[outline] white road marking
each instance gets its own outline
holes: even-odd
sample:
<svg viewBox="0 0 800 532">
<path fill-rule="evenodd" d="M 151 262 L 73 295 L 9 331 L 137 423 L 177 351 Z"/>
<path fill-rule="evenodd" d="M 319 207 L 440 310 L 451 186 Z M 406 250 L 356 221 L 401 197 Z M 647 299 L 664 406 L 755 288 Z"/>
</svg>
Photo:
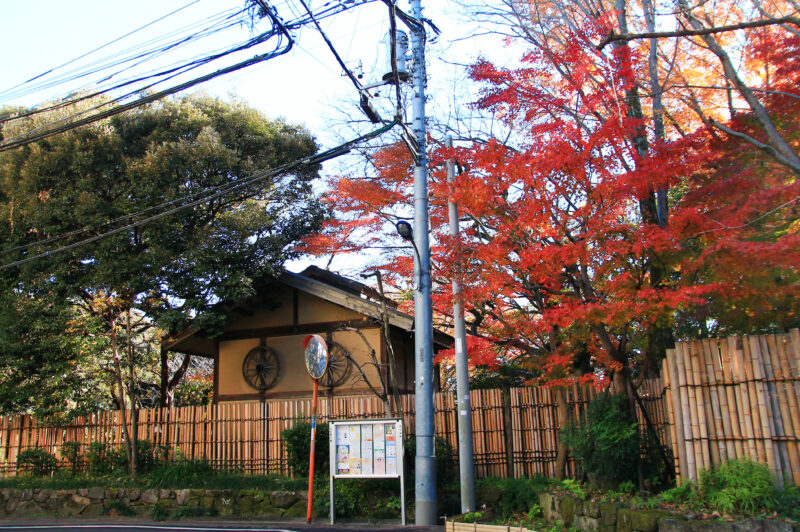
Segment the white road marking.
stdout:
<svg viewBox="0 0 800 532">
<path fill-rule="evenodd" d="M 131 529 L 154 530 L 182 530 L 203 532 L 204 531 L 248 532 L 297 532 L 289 529 L 274 529 L 240 528 L 206 527 L 142 525 L 106 524 L 86 524 L 64 525 L 20 525 L 4 526 L 0 525 L 0 530 L 20 530 L 43 529 L 60 529 L 64 528 L 75 529 L 109 529 L 116 528 Z"/>
</svg>

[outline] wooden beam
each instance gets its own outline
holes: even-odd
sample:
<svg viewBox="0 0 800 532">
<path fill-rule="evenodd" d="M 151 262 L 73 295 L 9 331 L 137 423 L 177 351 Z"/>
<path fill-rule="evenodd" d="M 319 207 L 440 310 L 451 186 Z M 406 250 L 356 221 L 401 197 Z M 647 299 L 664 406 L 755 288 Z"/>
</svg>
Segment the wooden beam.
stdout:
<svg viewBox="0 0 800 532">
<path fill-rule="evenodd" d="M 293 300 L 293 323 L 294 327 L 299 325 L 299 292 L 297 288 L 293 288 L 292 292 Z"/>
<path fill-rule="evenodd" d="M 280 281 L 289 286 L 317 296 L 328 301 L 374 318 L 380 318 L 380 304 L 370 301 L 310 278 L 297 274 L 286 272 L 280 277 Z M 390 323 L 407 331 L 413 327 L 413 317 L 390 308 L 388 311 Z"/>
<path fill-rule="evenodd" d="M 373 319 L 357 319 L 355 320 L 349 320 L 282 326 L 229 330 L 218 337 L 218 340 L 223 341 L 257 338 L 265 338 L 306 334 L 317 334 L 331 332 L 346 328 L 367 329 L 378 328 L 379 326 Z"/>
<path fill-rule="evenodd" d="M 220 366 L 219 345 L 219 341 L 215 341 L 214 369 L 213 370 L 213 389 L 212 387 L 213 403 L 216 404 L 219 400 L 219 374 Z"/>
<path fill-rule="evenodd" d="M 309 391 L 285 392 L 266 392 L 262 394 L 257 392 L 246 393 L 242 394 L 226 394 L 219 397 L 218 401 L 247 401 L 269 399 L 294 398 L 311 397 L 313 392 Z M 361 387 L 363 388 L 336 389 L 337 396 L 354 395 L 365 395 L 374 396 L 369 388 Z"/>
</svg>

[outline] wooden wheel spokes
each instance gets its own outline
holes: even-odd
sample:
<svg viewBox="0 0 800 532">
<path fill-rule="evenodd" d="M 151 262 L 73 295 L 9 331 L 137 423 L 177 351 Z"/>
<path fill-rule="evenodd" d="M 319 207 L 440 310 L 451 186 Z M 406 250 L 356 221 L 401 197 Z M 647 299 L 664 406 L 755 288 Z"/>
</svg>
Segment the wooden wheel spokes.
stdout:
<svg viewBox="0 0 800 532">
<path fill-rule="evenodd" d="M 280 367 L 277 355 L 272 349 L 266 346 L 258 346 L 249 351 L 245 357 L 242 368 L 244 380 L 252 387 L 260 391 L 266 391 L 274 386 L 280 373 Z"/>
<path fill-rule="evenodd" d="M 346 349 L 334 342 L 329 349 L 329 357 L 327 370 L 320 380 L 320 383 L 324 386 L 332 388 L 341 385 L 348 378 L 351 368 L 350 356 Z"/>
</svg>

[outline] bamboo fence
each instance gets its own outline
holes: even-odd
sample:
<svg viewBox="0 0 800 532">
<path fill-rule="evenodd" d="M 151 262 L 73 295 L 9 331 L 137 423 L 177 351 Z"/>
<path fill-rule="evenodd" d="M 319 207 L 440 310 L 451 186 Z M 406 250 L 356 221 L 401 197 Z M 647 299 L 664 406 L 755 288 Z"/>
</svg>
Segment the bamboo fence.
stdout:
<svg viewBox="0 0 800 532">
<path fill-rule="evenodd" d="M 681 480 L 697 480 L 701 470 L 716 466 L 729 459 L 744 457 L 766 464 L 779 484 L 787 481 L 800 486 L 800 410 L 800 331 L 794 329 L 789 334 L 734 337 L 718 340 L 703 340 L 678 343 L 675 349 L 667 352 L 662 371 L 668 391 L 666 398 L 668 421 L 677 475 Z"/>
<path fill-rule="evenodd" d="M 282 431 L 293 426 L 299 420 L 310 421 L 311 400 L 305 398 L 140 410 L 137 437 L 167 447 L 173 456 L 207 460 L 215 467 L 233 469 L 252 474 L 288 473 L 287 459 L 281 436 Z M 558 443 L 558 432 L 565 422 L 558 418 L 557 390 L 541 387 L 524 387 L 499 390 L 475 390 L 471 392 L 474 454 L 476 477 L 553 475 Z M 61 458 L 63 442 L 79 441 L 83 454 L 92 442 L 102 442 L 112 446 L 123 445 L 122 417 L 120 411 L 108 411 L 77 418 L 65 425 L 51 426 L 41 423 L 31 416 L 0 416 L 0 473 L 15 474 L 17 455 L 26 449 L 41 448 Z M 375 396 L 320 397 L 318 412 L 320 422 L 338 419 L 364 419 L 385 417 L 384 405 Z M 437 433 L 457 449 L 456 407 L 453 393 L 445 392 L 435 396 L 435 424 Z M 666 412 L 662 399 L 664 388 L 659 378 L 645 382 L 640 390 L 646 409 L 663 439 L 667 437 Z M 573 414 L 579 415 L 596 392 L 589 387 L 574 386 L 566 392 L 568 406 Z M 407 431 L 414 433 L 414 395 L 403 395 L 401 399 Z M 571 461 L 567 466 L 570 476 L 576 471 Z"/>
</svg>

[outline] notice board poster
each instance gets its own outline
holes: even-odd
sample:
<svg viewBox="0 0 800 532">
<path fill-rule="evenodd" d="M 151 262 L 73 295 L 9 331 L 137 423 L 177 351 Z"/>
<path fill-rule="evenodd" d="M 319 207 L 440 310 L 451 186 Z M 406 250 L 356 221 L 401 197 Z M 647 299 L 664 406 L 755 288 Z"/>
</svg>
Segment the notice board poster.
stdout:
<svg viewBox="0 0 800 532">
<path fill-rule="evenodd" d="M 402 474 L 403 453 L 402 448 L 402 421 L 395 419 L 390 420 L 348 421 L 347 420 L 330 422 L 331 466 L 331 475 L 335 477 L 396 478 Z"/>
</svg>

